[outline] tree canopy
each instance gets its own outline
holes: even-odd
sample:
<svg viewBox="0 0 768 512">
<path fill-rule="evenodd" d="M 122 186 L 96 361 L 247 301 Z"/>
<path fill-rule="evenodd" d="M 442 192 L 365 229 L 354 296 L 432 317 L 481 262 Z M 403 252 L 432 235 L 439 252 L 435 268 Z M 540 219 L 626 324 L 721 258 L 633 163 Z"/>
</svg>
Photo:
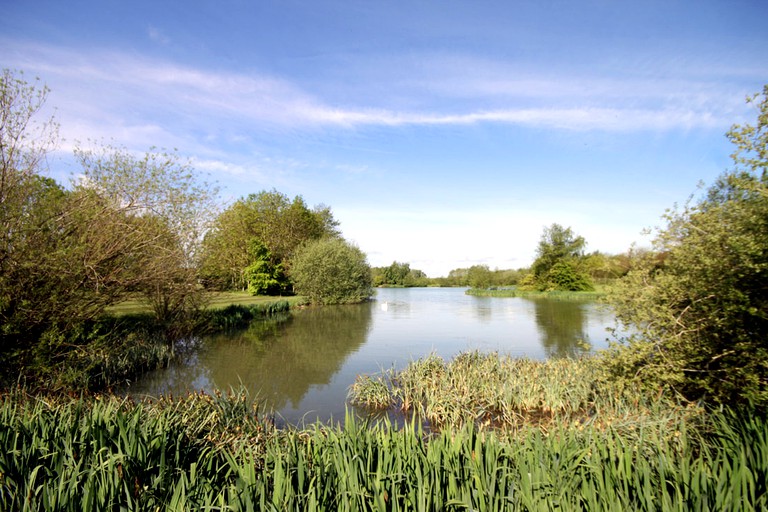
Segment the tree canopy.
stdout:
<svg viewBox="0 0 768 512">
<path fill-rule="evenodd" d="M 522 288 L 531 288 L 543 291 L 553 290 L 576 291 L 585 291 L 592 290 L 593 286 L 586 271 L 584 250 L 586 243 L 583 237 L 575 235 L 570 227 L 566 228 L 555 223 L 548 227 L 545 227 L 537 248 L 537 256 L 531 267 L 531 272 L 521 283 Z"/>
<path fill-rule="evenodd" d="M 165 320 L 187 306 L 197 290 L 194 268 L 198 240 L 212 203 L 213 189 L 199 182 L 189 167 L 180 163 L 175 155 L 152 149 L 140 158 L 120 148 L 104 147 L 98 150 L 76 150 L 80 178 L 68 190 L 44 175 L 44 156 L 55 141 L 55 125 L 50 119 L 38 125 L 35 118 L 46 99 L 47 89 L 27 82 L 22 77 L 5 70 L 0 81 L 0 153 L 2 160 L 0 187 L 0 319 L 4 347 L 33 345 L 47 329 L 71 330 L 82 322 L 102 315 L 105 308 L 135 294 L 142 294 L 151 300 L 159 319 Z"/>
<path fill-rule="evenodd" d="M 414 287 L 417 286 L 428 286 L 429 280 L 424 272 L 420 270 L 411 268 L 409 263 L 402 263 L 394 260 L 392 264 L 386 267 L 376 267 L 372 269 L 374 286 Z"/>
<path fill-rule="evenodd" d="M 356 246 L 340 238 L 325 238 L 305 244 L 292 259 L 290 272 L 295 284 L 296 292 L 307 297 L 313 304 L 345 304 L 365 301 L 373 295 L 371 269 L 363 252 Z"/>
</svg>

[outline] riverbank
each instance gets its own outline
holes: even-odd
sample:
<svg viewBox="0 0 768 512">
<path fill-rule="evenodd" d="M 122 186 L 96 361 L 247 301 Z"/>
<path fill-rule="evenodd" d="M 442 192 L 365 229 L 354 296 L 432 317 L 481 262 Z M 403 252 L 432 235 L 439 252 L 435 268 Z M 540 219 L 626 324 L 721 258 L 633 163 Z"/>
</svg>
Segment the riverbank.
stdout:
<svg viewBox="0 0 768 512">
<path fill-rule="evenodd" d="M 485 289 L 469 288 L 465 293 L 472 296 L 483 297 L 516 298 L 514 297 L 531 298 L 543 298 L 569 300 L 594 300 L 602 298 L 606 295 L 606 291 L 601 288 L 594 291 L 547 291 L 521 290 L 517 288 L 495 288 Z"/>
<path fill-rule="evenodd" d="M 11 388 L 22 384 L 25 388 L 46 392 L 75 393 L 109 390 L 150 371 L 167 367 L 178 351 L 191 344 L 200 335 L 247 327 L 254 320 L 287 313 L 293 308 L 306 304 L 302 297 L 255 297 L 245 293 L 215 293 L 204 308 L 187 313 L 167 322 L 158 322 L 144 301 L 129 301 L 110 308 L 104 317 L 81 324 L 74 330 L 63 331 L 53 330 L 44 334 L 45 342 L 5 356 L 1 377 L 2 387 Z"/>
<path fill-rule="evenodd" d="M 265 305 L 280 302 L 286 302 L 292 307 L 297 307 L 306 304 L 306 298 L 301 296 L 287 296 L 283 297 L 271 296 L 256 296 L 244 291 L 239 292 L 211 292 L 207 295 L 204 309 L 222 309 L 233 305 L 250 306 Z M 107 314 L 118 316 L 151 313 L 151 308 L 145 300 L 141 299 L 136 299 L 123 302 L 107 309 Z"/>
<path fill-rule="evenodd" d="M 666 397 L 625 396 L 620 399 L 627 416 L 611 425 L 597 419 L 603 411 L 595 410 L 595 419 L 569 422 L 529 422 L 513 430 L 491 428 L 470 421 L 427 432 L 417 420 L 397 429 L 387 421 L 370 423 L 348 415 L 343 425 L 314 425 L 301 429 L 276 429 L 268 417 L 242 393 L 186 396 L 136 403 L 111 396 L 82 398 L 30 396 L 18 391 L 0 396 L 0 508 L 7 510 L 114 510 L 188 510 L 192 509 L 317 510 L 765 510 L 768 475 L 768 423 L 763 417 L 721 410 L 707 412 L 698 407 L 678 404 Z M 656 414 L 644 419 L 632 416 L 639 400 Z"/>
</svg>

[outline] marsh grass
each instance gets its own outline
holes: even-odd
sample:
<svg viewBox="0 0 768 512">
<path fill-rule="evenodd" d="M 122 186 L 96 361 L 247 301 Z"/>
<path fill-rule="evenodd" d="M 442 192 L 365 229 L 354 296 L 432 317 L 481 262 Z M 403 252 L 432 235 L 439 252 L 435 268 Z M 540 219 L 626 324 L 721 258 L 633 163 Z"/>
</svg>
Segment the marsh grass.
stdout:
<svg viewBox="0 0 768 512">
<path fill-rule="evenodd" d="M 203 331 L 212 332 L 216 332 L 246 328 L 253 320 L 260 319 L 269 318 L 281 315 L 288 315 L 292 304 L 288 301 L 271 301 L 252 304 L 234 304 L 221 308 L 214 308 L 206 310 L 203 314 Z"/>
<path fill-rule="evenodd" d="M 434 354 L 413 361 L 399 372 L 391 369 L 374 376 L 360 375 L 349 389 L 349 400 L 353 405 L 374 410 L 391 410 L 420 419 L 436 430 L 446 427 L 472 423 L 482 428 L 513 430 L 533 425 L 542 428 L 549 428 L 555 424 L 588 425 L 599 428 L 635 428 L 638 424 L 661 429 L 679 413 L 692 418 L 703 415 L 703 410 L 693 404 L 681 404 L 673 397 L 661 395 L 650 398 L 619 387 L 603 376 L 600 359 L 594 356 L 577 359 L 562 358 L 540 361 L 472 351 L 463 353 L 448 361 Z"/>
<path fill-rule="evenodd" d="M 388 421 L 369 423 L 348 415 L 343 425 L 316 425 L 303 429 L 278 430 L 244 393 L 166 397 L 150 402 L 135 403 L 113 397 L 77 398 L 30 396 L 18 391 L 0 397 L 0 509 L 5 510 L 393 510 L 502 511 L 529 510 L 765 510 L 768 473 L 768 425 L 763 417 L 715 410 L 703 421 L 693 421 L 679 410 L 666 411 L 665 430 L 638 425 L 633 429 L 618 425 L 552 423 L 545 428 L 530 426 L 511 432 L 481 429 L 473 423 L 429 433 L 416 421 L 396 429 Z"/>
</svg>

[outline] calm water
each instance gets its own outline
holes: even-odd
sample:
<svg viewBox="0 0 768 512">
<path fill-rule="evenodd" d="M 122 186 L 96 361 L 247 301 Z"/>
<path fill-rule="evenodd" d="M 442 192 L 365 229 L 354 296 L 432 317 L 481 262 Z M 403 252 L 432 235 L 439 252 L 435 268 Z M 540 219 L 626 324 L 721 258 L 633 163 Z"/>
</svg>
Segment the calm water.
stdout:
<svg viewBox="0 0 768 512">
<path fill-rule="evenodd" d="M 392 367 L 401 368 L 410 361 L 433 352 L 447 359 L 462 351 L 477 350 L 535 358 L 576 355 L 607 346 L 608 328 L 613 326 L 613 315 L 595 303 L 519 298 L 481 298 L 464 295 L 464 289 L 446 288 L 417 288 L 413 289 L 379 289 L 374 302 L 361 305 L 312 308 L 296 311 L 278 321 L 253 323 L 249 329 L 202 339 L 198 348 L 189 352 L 170 368 L 146 375 L 126 391 L 132 395 L 184 394 L 190 390 L 224 390 L 242 385 L 269 405 L 286 423 L 343 418 L 348 388 L 360 373 L 375 373 Z"/>
</svg>

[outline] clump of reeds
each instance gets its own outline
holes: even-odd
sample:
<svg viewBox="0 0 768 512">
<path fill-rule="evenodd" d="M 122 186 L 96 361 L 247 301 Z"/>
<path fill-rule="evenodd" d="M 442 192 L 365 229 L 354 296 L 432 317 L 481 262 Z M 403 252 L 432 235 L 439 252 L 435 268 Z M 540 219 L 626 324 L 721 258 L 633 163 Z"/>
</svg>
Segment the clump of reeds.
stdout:
<svg viewBox="0 0 768 512">
<path fill-rule="evenodd" d="M 244 305 L 240 304 L 233 304 L 223 308 L 209 309 L 202 313 L 206 330 L 211 331 L 223 331 L 244 328 L 248 326 L 253 320 L 272 317 L 272 316 L 289 312 L 291 307 L 291 303 L 285 299 L 261 303 Z"/>
<path fill-rule="evenodd" d="M 588 423 L 599 427 L 631 425 L 641 422 L 663 424 L 666 411 L 682 411 L 692 417 L 703 413 L 699 407 L 678 403 L 672 396 L 647 397 L 630 393 L 601 378 L 600 364 L 597 358 L 531 360 L 475 351 L 462 353 L 448 361 L 434 354 L 414 361 L 400 371 L 388 370 L 374 376 L 359 376 L 350 388 L 349 399 L 353 405 L 375 410 L 390 410 L 420 418 L 435 429 L 469 423 L 496 428 L 516 429 L 530 425 L 545 427 L 553 423 L 581 426 Z"/>
</svg>

